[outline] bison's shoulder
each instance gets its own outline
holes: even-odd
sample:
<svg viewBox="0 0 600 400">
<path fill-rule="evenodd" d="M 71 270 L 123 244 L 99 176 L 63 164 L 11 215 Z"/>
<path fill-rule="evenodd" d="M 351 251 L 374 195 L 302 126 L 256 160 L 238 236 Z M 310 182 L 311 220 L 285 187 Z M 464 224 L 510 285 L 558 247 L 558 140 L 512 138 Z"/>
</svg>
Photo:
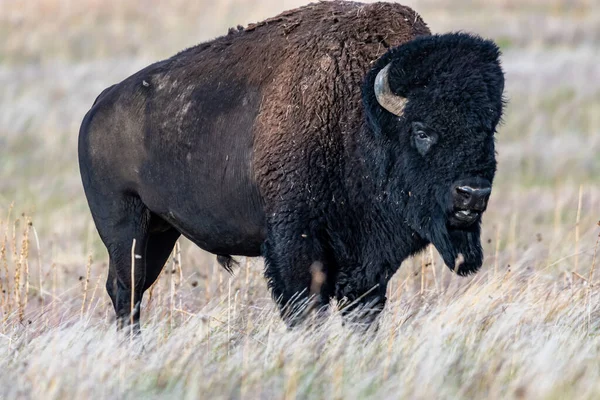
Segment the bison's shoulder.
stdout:
<svg viewBox="0 0 600 400">
<path fill-rule="evenodd" d="M 254 64 L 260 65 L 260 70 L 266 70 L 285 60 L 300 53 L 305 60 L 319 57 L 315 49 L 321 50 L 340 47 L 361 49 L 362 56 L 369 58 L 377 58 L 390 47 L 397 46 L 417 36 L 430 34 L 429 28 L 418 14 L 410 8 L 396 3 L 377 3 L 369 4 L 337 0 L 314 3 L 284 12 L 276 16 L 243 27 L 239 25 L 229 29 L 227 34 L 178 53 L 173 59 L 189 65 L 201 65 L 214 62 L 220 64 L 219 69 L 228 68 L 235 68 L 235 64 L 244 59 L 244 68 L 252 70 Z"/>
</svg>

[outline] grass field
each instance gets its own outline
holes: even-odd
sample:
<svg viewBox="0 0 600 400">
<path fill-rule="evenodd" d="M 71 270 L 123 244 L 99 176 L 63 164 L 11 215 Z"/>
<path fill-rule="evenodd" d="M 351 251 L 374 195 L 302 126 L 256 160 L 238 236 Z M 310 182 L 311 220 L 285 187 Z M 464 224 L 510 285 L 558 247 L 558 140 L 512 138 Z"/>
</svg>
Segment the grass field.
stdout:
<svg viewBox="0 0 600 400">
<path fill-rule="evenodd" d="M 343 327 L 336 309 L 320 328 L 287 331 L 279 318 L 262 276 L 262 260 L 242 258 L 233 276 L 219 268 L 214 257 L 182 240 L 142 308 L 143 345 L 125 340 L 114 331 L 112 307 L 104 289 L 108 257 L 92 223 L 80 182 L 75 149 L 80 121 L 100 91 L 151 62 L 226 32 L 228 27 L 257 21 L 304 2 L 267 0 L 175 1 L 62 0 L 0 1 L 0 399 L 129 398 L 383 398 L 594 399 L 600 397 L 600 274 L 600 225 L 600 5 L 597 0 L 510 0 L 404 1 L 420 13 L 435 33 L 465 29 L 495 39 L 503 48 L 509 105 L 497 139 L 499 167 L 489 208 L 484 217 L 483 241 L 486 258 L 481 273 L 465 279 L 452 275 L 433 249 L 405 262 L 391 283 L 379 331 L 361 335 Z"/>
</svg>

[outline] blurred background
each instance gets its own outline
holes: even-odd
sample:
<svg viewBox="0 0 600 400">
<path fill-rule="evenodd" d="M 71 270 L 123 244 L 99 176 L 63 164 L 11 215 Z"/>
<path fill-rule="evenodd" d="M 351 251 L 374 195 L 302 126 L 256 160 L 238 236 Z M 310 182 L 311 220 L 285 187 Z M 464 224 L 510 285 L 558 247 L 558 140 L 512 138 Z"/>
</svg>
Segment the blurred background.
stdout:
<svg viewBox="0 0 600 400">
<path fill-rule="evenodd" d="M 81 186 L 77 157 L 77 137 L 81 120 L 101 91 L 149 64 L 227 32 L 229 27 L 256 22 L 306 1 L 248 0 L 0 0 L 0 398 L 246 398 L 386 398 L 597 399 L 600 392 L 600 275 L 597 271 L 600 221 L 600 0 L 401 0 L 421 14 L 433 32 L 470 31 L 495 40 L 502 49 L 508 106 L 497 136 L 498 170 L 490 203 L 483 220 L 484 267 L 477 275 L 465 279 L 451 274 L 432 249 L 407 260 L 388 286 L 388 300 L 375 341 L 340 328 L 335 312 L 323 329 L 285 331 L 262 277 L 262 261 L 241 259 L 232 276 L 219 267 L 214 258 L 182 239 L 157 283 L 144 298 L 142 318 L 144 344 L 148 351 L 139 356 L 125 350 L 113 328 L 113 308 L 104 290 L 108 257 L 94 227 Z"/>
<path fill-rule="evenodd" d="M 0 218 L 5 220 L 10 208 L 14 219 L 24 213 L 32 219 L 40 239 L 42 272 L 48 273 L 51 264 L 56 265 L 76 282 L 84 273 L 89 254 L 95 259 L 93 274 L 104 275 L 107 256 L 93 226 L 80 183 L 76 147 L 79 124 L 101 90 L 121 80 L 150 63 L 168 57 L 185 48 L 226 33 L 229 27 L 255 22 L 307 2 L 303 1 L 247 0 L 192 1 L 50 0 L 0 0 Z M 589 268 L 594 246 L 596 223 L 600 218 L 600 3 L 596 0 L 402 0 L 421 14 L 434 33 L 460 30 L 473 32 L 495 40 L 503 50 L 503 65 L 506 72 L 508 109 L 497 137 L 499 168 L 490 205 L 483 222 L 487 265 L 505 269 L 511 262 L 530 268 L 549 263 L 559 273 L 575 270 L 582 264 Z M 191 268 L 214 265 L 214 259 L 183 242 L 183 263 Z"/>
</svg>

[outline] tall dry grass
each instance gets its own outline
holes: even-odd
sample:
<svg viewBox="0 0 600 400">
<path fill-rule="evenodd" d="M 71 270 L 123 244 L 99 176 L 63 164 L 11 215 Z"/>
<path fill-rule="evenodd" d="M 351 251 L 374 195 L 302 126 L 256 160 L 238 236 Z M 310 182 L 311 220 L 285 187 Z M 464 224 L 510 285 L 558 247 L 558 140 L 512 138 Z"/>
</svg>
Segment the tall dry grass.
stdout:
<svg viewBox="0 0 600 400">
<path fill-rule="evenodd" d="M 600 390 L 599 344 L 600 317 L 598 280 L 595 276 L 600 228 L 592 228 L 573 243 L 561 243 L 552 251 L 544 244 L 529 244 L 527 250 L 514 250 L 525 243 L 514 243 L 510 229 L 499 229 L 500 234 L 487 246 L 488 256 L 483 273 L 463 280 L 449 272 L 435 253 L 427 252 L 406 263 L 389 286 L 389 301 L 378 331 L 362 334 L 343 327 L 335 305 L 330 316 L 320 326 L 286 331 L 266 291 L 259 262 L 246 260 L 233 277 L 209 265 L 193 265 L 194 256 L 183 256 L 177 250 L 143 304 L 143 338 L 132 342 L 115 333 L 112 308 L 103 292 L 104 266 L 82 260 L 82 269 L 88 272 L 67 286 L 53 267 L 43 280 L 46 290 L 27 283 L 37 281 L 33 269 L 28 266 L 28 240 L 33 227 L 22 217 L 3 221 L 0 227 L 6 233 L 1 253 L 3 290 L 0 359 L 0 394 L 5 398 L 125 397 L 312 398 L 467 398 L 485 395 L 490 398 L 595 398 Z M 582 248 L 579 269 L 575 269 L 574 253 L 561 256 L 578 245 Z M 559 229 L 559 237 L 570 235 Z"/>
<path fill-rule="evenodd" d="M 0 398 L 106 398 L 110 397 L 275 398 L 597 398 L 600 391 L 599 293 L 600 127 L 600 12 L 595 1 L 494 0 L 490 1 L 408 1 L 436 32 L 464 29 L 494 38 L 503 48 L 509 106 L 497 139 L 499 169 L 482 236 L 486 259 L 482 271 L 470 279 L 453 276 L 432 248 L 405 262 L 389 286 L 387 306 L 378 331 L 360 335 L 342 327 L 336 306 L 321 326 L 287 331 L 278 316 L 263 279 L 261 261 L 243 259 L 232 277 L 220 268 L 214 258 L 185 241 L 179 242 L 156 285 L 146 294 L 142 308 L 142 340 L 130 342 L 115 333 L 112 307 L 104 289 L 108 257 L 95 232 L 82 191 L 76 163 L 76 140 L 79 123 L 98 92 L 153 61 L 223 32 L 230 26 L 252 22 L 297 5 L 302 1 L 142 2 L 43 0 L 25 2 L 6 0 L 0 4 L 0 128 Z"/>
</svg>

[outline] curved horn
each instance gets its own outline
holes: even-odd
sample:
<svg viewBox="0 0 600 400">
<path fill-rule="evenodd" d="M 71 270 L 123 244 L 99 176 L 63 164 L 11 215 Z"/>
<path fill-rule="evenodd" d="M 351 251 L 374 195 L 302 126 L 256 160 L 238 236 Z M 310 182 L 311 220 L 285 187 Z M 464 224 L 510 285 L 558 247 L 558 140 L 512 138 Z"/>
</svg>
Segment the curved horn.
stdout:
<svg viewBox="0 0 600 400">
<path fill-rule="evenodd" d="M 405 98 L 394 94 L 391 90 L 388 79 L 389 69 L 392 63 L 390 63 L 377 74 L 374 85 L 374 90 L 377 101 L 382 107 L 393 114 L 399 116 L 403 115 L 404 108 L 408 100 Z"/>
</svg>

